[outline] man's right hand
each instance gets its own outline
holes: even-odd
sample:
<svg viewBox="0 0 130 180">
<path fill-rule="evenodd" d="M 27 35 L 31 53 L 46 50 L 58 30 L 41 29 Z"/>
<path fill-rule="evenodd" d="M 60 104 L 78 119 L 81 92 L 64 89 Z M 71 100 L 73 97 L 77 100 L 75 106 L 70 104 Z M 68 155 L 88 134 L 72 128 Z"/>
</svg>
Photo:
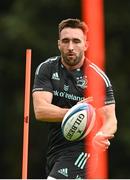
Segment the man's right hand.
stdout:
<svg viewBox="0 0 130 180">
<path fill-rule="evenodd" d="M 108 134 L 101 132 L 103 131 L 99 131 L 99 133 L 98 131 L 94 137 L 93 136 L 92 144 L 95 150 L 99 152 L 100 152 L 104 151 L 108 149 L 110 145 L 110 143 L 109 139 L 111 139 L 115 136 L 113 135 Z"/>
</svg>

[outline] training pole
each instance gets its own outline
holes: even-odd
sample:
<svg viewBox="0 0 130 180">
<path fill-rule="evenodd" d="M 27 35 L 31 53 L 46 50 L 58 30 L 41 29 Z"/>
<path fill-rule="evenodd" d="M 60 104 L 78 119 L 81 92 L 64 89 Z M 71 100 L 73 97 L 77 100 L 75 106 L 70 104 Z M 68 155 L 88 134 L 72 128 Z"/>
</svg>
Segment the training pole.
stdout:
<svg viewBox="0 0 130 180">
<path fill-rule="evenodd" d="M 29 119 L 30 103 L 30 92 L 31 76 L 31 57 L 32 53 L 31 49 L 27 49 L 26 52 L 26 63 L 25 80 L 25 89 L 24 106 L 24 118 L 23 135 L 23 152 L 22 169 L 22 179 L 27 179 L 28 163 L 28 147 L 29 131 Z"/>
<path fill-rule="evenodd" d="M 88 25 L 89 31 L 87 35 L 89 43 L 89 46 L 86 54 L 87 58 L 104 70 L 105 63 L 105 59 L 104 32 L 104 10 L 103 6 L 104 6 L 103 0 L 82 0 L 82 17 L 83 19 L 86 23 Z M 103 106 L 103 98 L 105 94 L 105 89 L 103 86 L 102 82 L 98 81 L 98 80 L 92 72 L 84 72 L 87 74 L 89 83 L 90 86 L 87 88 L 87 92 L 84 92 L 88 95 L 87 96 L 92 95 L 94 96 L 96 103 L 94 104 L 96 108 L 101 106 L 102 104 Z M 108 174 L 107 159 L 107 152 L 103 152 L 105 153 L 100 153 L 98 163 L 98 168 L 95 175 L 93 172 L 88 178 L 93 179 L 107 179 Z M 96 117 L 97 127 L 97 129 L 99 129 L 101 124 L 101 121 L 99 117 Z M 93 160 L 90 165 L 93 167 L 95 166 L 95 160 Z M 90 147 L 89 151 L 93 153 L 93 149 L 94 148 Z"/>
</svg>

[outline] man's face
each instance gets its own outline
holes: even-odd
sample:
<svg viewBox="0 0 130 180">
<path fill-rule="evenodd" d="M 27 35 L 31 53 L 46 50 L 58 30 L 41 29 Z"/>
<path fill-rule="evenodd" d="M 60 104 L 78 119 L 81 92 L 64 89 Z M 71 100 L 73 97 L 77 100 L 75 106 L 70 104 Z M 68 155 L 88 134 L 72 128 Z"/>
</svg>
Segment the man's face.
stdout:
<svg viewBox="0 0 130 180">
<path fill-rule="evenodd" d="M 58 46 L 61 53 L 62 58 L 65 64 L 67 64 L 69 66 L 74 66 L 78 64 L 83 58 L 84 60 L 84 53 L 86 50 L 88 45 L 86 39 L 86 37 L 83 33 L 81 29 L 77 28 L 70 28 L 68 27 L 63 29 L 60 34 L 60 39 L 58 41 Z"/>
</svg>

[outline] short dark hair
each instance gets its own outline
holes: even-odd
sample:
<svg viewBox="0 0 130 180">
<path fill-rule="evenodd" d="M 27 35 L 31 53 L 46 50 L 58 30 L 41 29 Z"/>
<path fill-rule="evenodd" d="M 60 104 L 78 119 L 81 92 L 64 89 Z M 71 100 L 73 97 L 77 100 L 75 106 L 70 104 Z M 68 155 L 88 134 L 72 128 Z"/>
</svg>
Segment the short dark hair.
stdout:
<svg viewBox="0 0 130 180">
<path fill-rule="evenodd" d="M 88 27 L 85 22 L 82 21 L 78 19 L 67 18 L 69 19 L 62 20 L 59 24 L 59 36 L 60 34 L 60 33 L 63 29 L 68 27 L 73 28 L 78 28 L 82 30 L 85 35 L 88 31 Z"/>
</svg>

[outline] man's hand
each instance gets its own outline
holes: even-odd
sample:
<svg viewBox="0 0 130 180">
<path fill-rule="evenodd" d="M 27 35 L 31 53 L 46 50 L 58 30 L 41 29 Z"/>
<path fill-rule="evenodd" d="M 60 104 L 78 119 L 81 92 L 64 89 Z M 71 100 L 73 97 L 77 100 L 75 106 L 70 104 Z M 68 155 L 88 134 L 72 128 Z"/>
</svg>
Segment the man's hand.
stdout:
<svg viewBox="0 0 130 180">
<path fill-rule="evenodd" d="M 110 143 L 109 139 L 111 139 L 115 136 L 113 135 L 108 134 L 101 132 L 103 131 L 98 131 L 100 132 L 97 132 L 92 141 L 92 144 L 94 148 L 96 151 L 101 152 L 107 150 L 110 145 Z"/>
</svg>

